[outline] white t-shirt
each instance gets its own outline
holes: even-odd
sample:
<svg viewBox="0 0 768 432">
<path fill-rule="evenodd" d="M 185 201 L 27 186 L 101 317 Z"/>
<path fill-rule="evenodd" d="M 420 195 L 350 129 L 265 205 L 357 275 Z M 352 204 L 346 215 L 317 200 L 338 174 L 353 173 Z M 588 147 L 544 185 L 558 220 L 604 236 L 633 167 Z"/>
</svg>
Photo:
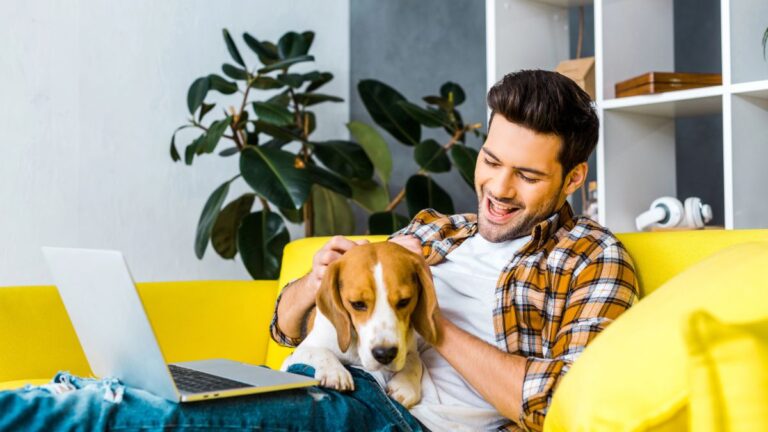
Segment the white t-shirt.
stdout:
<svg viewBox="0 0 768 432">
<path fill-rule="evenodd" d="M 484 239 L 479 233 L 467 239 L 449 254 L 443 262 L 431 268 L 441 314 L 461 329 L 495 346 L 495 335 L 493 323 L 493 310 L 496 304 L 496 287 L 504 266 L 510 262 L 515 253 L 530 240 L 530 236 L 498 243 L 492 243 Z M 451 430 L 481 430 L 494 429 L 508 422 L 492 405 L 485 401 L 433 347 L 425 344 L 418 348 L 425 367 L 422 379 L 422 400 L 409 411 L 429 428 L 436 431 Z"/>
</svg>

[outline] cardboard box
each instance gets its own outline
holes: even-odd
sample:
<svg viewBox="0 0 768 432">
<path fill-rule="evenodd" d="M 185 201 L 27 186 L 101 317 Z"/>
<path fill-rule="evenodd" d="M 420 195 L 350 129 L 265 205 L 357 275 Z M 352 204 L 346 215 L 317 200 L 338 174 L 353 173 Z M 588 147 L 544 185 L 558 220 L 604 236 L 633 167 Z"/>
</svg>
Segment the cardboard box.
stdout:
<svg viewBox="0 0 768 432">
<path fill-rule="evenodd" d="M 650 72 L 615 84 L 616 98 L 639 95 L 654 94 L 658 93 L 719 85 L 723 84 L 721 74 L 678 73 L 666 72 Z"/>
<path fill-rule="evenodd" d="M 594 57 L 583 58 L 563 61 L 556 67 L 555 71 L 570 78 L 574 81 L 585 91 L 591 96 L 592 100 L 596 100 L 595 91 L 595 72 L 594 67 L 595 61 Z"/>
</svg>

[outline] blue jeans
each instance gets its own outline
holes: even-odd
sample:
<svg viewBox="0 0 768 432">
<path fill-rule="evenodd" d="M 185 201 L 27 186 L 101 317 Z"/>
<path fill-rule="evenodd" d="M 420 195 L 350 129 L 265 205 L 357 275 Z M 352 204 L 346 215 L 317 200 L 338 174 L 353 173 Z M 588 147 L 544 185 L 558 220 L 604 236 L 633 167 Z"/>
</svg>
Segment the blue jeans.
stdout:
<svg viewBox="0 0 768 432">
<path fill-rule="evenodd" d="M 345 393 L 318 387 L 313 387 L 270 393 L 191 403 L 176 404 L 139 389 L 125 387 L 116 380 L 99 380 L 74 377 L 66 373 L 59 373 L 53 380 L 57 383 L 69 383 L 75 390 L 57 394 L 45 386 L 0 392 L 0 431 L 100 430 L 185 431 L 216 430 L 289 431 L 423 431 L 418 421 L 403 407 L 388 397 L 378 383 L 367 373 L 355 368 L 349 368 L 354 379 L 356 391 Z M 292 365 L 288 371 L 314 377 L 314 368 L 304 365 Z"/>
</svg>

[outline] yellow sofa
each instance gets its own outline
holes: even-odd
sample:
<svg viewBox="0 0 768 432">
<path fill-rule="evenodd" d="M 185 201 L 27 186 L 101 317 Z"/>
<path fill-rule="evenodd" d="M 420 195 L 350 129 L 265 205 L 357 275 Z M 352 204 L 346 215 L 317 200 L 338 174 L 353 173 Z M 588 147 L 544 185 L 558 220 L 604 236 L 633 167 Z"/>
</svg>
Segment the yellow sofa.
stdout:
<svg viewBox="0 0 768 432">
<path fill-rule="evenodd" d="M 269 337 L 268 328 L 279 287 L 308 272 L 313 254 L 328 238 L 311 238 L 293 241 L 286 247 L 280 281 L 210 281 L 139 283 L 138 289 L 164 354 L 169 362 L 221 357 L 278 368 L 290 350 L 276 345 Z M 25 383 L 47 382 L 58 370 L 67 370 L 84 376 L 91 373 L 55 287 L 50 286 L 0 287 L 0 389 L 16 388 Z M 638 272 L 643 296 L 651 292 L 680 271 L 721 249 L 731 245 L 754 241 L 768 241 L 768 230 L 707 230 L 654 233 L 636 233 L 618 235 L 633 257 Z M 383 240 L 385 236 L 369 236 L 372 241 Z"/>
</svg>

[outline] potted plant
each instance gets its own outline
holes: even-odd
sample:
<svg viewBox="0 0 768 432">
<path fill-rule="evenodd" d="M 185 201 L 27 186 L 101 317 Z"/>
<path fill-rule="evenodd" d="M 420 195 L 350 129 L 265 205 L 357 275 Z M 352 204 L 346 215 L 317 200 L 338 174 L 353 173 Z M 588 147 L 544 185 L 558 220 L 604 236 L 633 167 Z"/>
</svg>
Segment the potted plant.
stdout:
<svg viewBox="0 0 768 432">
<path fill-rule="evenodd" d="M 194 250 L 199 259 L 203 257 L 209 242 L 221 257 L 232 260 L 238 252 L 249 273 L 256 279 L 274 279 L 278 277 L 283 247 L 290 240 L 284 218 L 295 223 L 304 223 L 306 236 L 341 234 L 354 233 L 353 202 L 370 214 L 368 233 L 390 233 L 405 225 L 409 218 L 394 211 L 404 198 L 411 216 L 421 208 L 431 207 L 447 213 L 454 212 L 451 196 L 430 177 L 430 173 L 447 172 L 454 165 L 471 188 L 477 151 L 465 144 L 469 131 L 483 137 L 479 123 L 465 125 L 457 108 L 466 98 L 460 85 L 449 82 L 441 85 L 439 95 L 425 96 L 426 108 L 412 103 L 391 87 L 376 80 L 362 80 L 357 88 L 373 120 L 399 142 L 414 148 L 414 157 L 420 168 L 395 197 L 391 198 L 388 191 L 392 162 L 387 142 L 374 127 L 360 122 L 350 122 L 347 126 L 355 141 L 341 139 L 318 141 L 312 138 L 318 120 L 312 109 L 319 104 L 343 102 L 342 98 L 317 91 L 333 79 L 332 73 L 316 71 L 298 73 L 291 70 L 293 66 L 315 60 L 309 53 L 315 35 L 312 31 L 286 33 L 277 42 L 261 41 L 245 32 L 243 40 L 259 61 L 258 66 L 246 60 L 225 28 L 223 34 L 226 47 L 235 64 L 225 63 L 221 68 L 224 75 L 212 74 L 195 79 L 188 90 L 187 105 L 191 117 L 172 134 L 170 149 L 171 159 L 192 165 L 196 157 L 216 152 L 223 141 L 232 145 L 217 152 L 222 157 L 239 156 L 239 172 L 214 190 L 203 207 L 198 223 Z M 221 116 L 209 123 L 203 123 L 215 109 L 215 103 L 206 103 L 206 97 L 213 91 L 237 98 L 236 105 L 221 110 Z M 421 139 L 421 127 L 444 129 L 450 137 L 445 144 Z M 253 189 L 225 204 L 232 182 L 243 179 Z M 180 152 L 176 145 L 177 133 L 185 129 L 198 131 L 198 135 Z M 269 91 L 269 97 L 253 100 L 255 95 Z M 251 211 L 256 199 L 261 203 L 261 210 Z"/>
</svg>

